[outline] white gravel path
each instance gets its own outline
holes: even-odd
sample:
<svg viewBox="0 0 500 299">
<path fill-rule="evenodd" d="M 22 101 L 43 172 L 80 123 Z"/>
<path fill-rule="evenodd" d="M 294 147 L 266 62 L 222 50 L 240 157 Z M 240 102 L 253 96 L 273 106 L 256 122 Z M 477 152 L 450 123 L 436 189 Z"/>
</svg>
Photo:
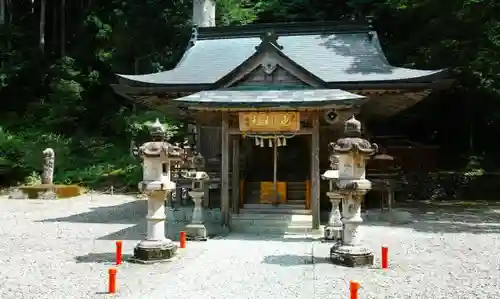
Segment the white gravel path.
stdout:
<svg viewBox="0 0 500 299">
<path fill-rule="evenodd" d="M 423 215 L 420 223 L 401 226 L 368 225 L 363 227 L 363 240 L 376 254 L 376 265 L 369 269 L 352 269 L 332 265 L 328 261 L 329 245 L 306 239 L 286 239 L 231 235 L 225 238 L 209 240 L 205 243 L 188 243 L 188 248 L 180 253 L 179 258 L 169 263 L 148 266 L 125 263 L 118 268 L 119 292 L 114 298 L 140 299 L 189 298 L 274 298 L 348 298 L 348 280 L 355 280 L 361 283 L 360 298 L 417 298 L 440 299 L 500 298 L 500 214 L 490 210 L 489 214 L 453 216 L 464 222 L 438 223 L 436 219 L 454 220 L 452 214 L 443 212 Z M 141 220 L 144 215 L 144 202 L 135 203 L 131 196 L 97 196 L 55 201 L 15 200 L 0 199 L 0 299 L 34 298 L 38 299 L 109 298 L 105 293 L 107 272 L 113 259 L 114 239 L 124 239 L 124 253 L 131 253 L 134 246 L 142 236 Z M 390 269 L 385 271 L 378 269 L 380 244 L 388 244 L 390 252 Z M 41 221 L 60 217 L 60 221 Z M 484 223 L 478 223 L 478 217 L 484 219 Z"/>
</svg>

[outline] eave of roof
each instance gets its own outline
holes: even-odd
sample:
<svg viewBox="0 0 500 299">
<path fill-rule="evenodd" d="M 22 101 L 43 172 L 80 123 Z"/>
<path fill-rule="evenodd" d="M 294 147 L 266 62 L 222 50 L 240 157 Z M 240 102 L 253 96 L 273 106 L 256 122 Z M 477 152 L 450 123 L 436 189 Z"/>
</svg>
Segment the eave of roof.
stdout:
<svg viewBox="0 0 500 299">
<path fill-rule="evenodd" d="M 222 107 L 233 108 L 248 107 L 257 108 L 278 107 L 283 105 L 296 107 L 301 106 L 307 106 L 311 107 L 318 106 L 324 106 L 333 104 L 344 105 L 352 105 L 359 104 L 366 99 L 365 97 L 345 91 L 336 89 L 305 89 L 261 90 L 246 90 L 224 89 L 226 90 L 202 91 L 185 97 L 177 98 L 172 101 L 189 105 L 208 107 Z"/>
</svg>

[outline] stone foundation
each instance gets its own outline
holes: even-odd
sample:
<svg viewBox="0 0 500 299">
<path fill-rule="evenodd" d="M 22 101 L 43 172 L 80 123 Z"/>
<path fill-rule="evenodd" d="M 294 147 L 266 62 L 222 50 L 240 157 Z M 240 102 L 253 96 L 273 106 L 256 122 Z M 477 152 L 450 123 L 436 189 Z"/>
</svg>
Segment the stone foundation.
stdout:
<svg viewBox="0 0 500 299">
<path fill-rule="evenodd" d="M 188 224 L 192 221 L 193 207 L 191 206 L 182 207 L 173 209 L 169 207 L 166 208 L 167 212 L 167 219 L 168 223 L 174 222 L 177 223 L 183 223 Z M 221 213 L 220 209 L 203 209 L 203 214 L 204 224 L 212 223 L 216 224 L 214 223 L 220 224 L 222 220 Z"/>
<path fill-rule="evenodd" d="M 360 267 L 369 266 L 373 265 L 374 259 L 373 253 L 372 253 L 367 249 L 361 247 L 343 246 L 333 246 L 330 251 L 330 260 L 335 264 L 344 266 L 349 267 Z"/>
<path fill-rule="evenodd" d="M 186 233 L 186 237 L 188 240 L 195 241 L 206 241 L 207 239 L 207 231 L 206 227 L 202 224 L 188 224 L 185 228 Z"/>
<path fill-rule="evenodd" d="M 143 243 L 139 243 L 134 249 L 134 256 L 129 261 L 133 262 L 146 264 L 167 261 L 174 257 L 177 251 L 178 246 L 172 242 L 168 242 L 163 244 L 154 242 L 148 242 Z"/>
<path fill-rule="evenodd" d="M 189 228 L 192 217 L 193 206 L 189 207 L 182 207 L 174 209 L 167 207 L 166 236 L 167 237 L 173 240 L 178 240 L 180 231 L 186 231 L 187 239 L 202 241 L 207 240 L 203 238 L 195 238 L 191 239 L 190 235 L 191 231 L 193 234 L 198 232 L 192 230 L 198 230 L 198 227 Z M 222 228 L 221 223 L 222 219 L 220 209 L 204 209 L 203 214 L 205 233 L 204 235 L 207 239 L 215 236 L 224 235 L 230 232 L 227 228 Z"/>
</svg>

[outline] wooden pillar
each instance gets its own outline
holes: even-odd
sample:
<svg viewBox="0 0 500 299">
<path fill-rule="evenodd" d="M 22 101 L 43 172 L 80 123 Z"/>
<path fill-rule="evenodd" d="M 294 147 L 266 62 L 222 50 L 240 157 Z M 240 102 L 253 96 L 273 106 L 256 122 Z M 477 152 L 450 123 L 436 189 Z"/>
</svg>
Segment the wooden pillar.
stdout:
<svg viewBox="0 0 500 299">
<path fill-rule="evenodd" d="M 239 213 L 239 192 L 240 192 L 239 188 L 240 182 L 239 183 L 240 177 L 240 165 L 239 161 L 240 155 L 240 144 L 239 135 L 233 135 L 232 148 L 232 200 L 232 213 Z"/>
<path fill-rule="evenodd" d="M 320 171 L 319 138 L 319 118 L 316 112 L 312 117 L 312 124 L 311 147 L 311 185 L 310 189 L 311 195 L 311 211 L 313 219 L 313 229 L 319 229 L 320 223 Z"/>
<path fill-rule="evenodd" d="M 226 226 L 229 225 L 230 211 L 229 182 L 229 136 L 228 131 L 229 127 L 228 120 L 228 115 L 226 112 L 222 112 L 221 149 L 221 203 L 222 221 L 222 225 Z"/>
</svg>

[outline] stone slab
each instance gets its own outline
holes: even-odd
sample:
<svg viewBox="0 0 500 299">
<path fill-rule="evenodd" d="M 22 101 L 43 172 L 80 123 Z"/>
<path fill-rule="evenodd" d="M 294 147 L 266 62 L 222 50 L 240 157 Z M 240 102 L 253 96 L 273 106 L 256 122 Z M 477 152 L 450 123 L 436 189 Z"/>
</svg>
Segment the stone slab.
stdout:
<svg viewBox="0 0 500 299">
<path fill-rule="evenodd" d="M 330 251 L 330 260 L 335 264 L 347 267 L 364 267 L 373 265 L 374 257 L 373 253 L 367 251 L 363 253 L 359 252 L 360 253 L 354 253 L 343 250 L 341 246 L 333 246 Z"/>
<path fill-rule="evenodd" d="M 177 251 L 178 247 L 174 242 L 168 242 L 170 243 L 163 244 L 159 246 L 143 246 L 140 242 L 134 249 L 134 254 L 130 261 L 139 263 L 148 264 L 152 263 L 168 261 L 174 257 Z"/>
<path fill-rule="evenodd" d="M 186 236 L 188 240 L 195 240 L 206 241 L 207 239 L 207 231 L 206 227 L 202 224 L 187 224 L 185 228 Z"/>
</svg>

